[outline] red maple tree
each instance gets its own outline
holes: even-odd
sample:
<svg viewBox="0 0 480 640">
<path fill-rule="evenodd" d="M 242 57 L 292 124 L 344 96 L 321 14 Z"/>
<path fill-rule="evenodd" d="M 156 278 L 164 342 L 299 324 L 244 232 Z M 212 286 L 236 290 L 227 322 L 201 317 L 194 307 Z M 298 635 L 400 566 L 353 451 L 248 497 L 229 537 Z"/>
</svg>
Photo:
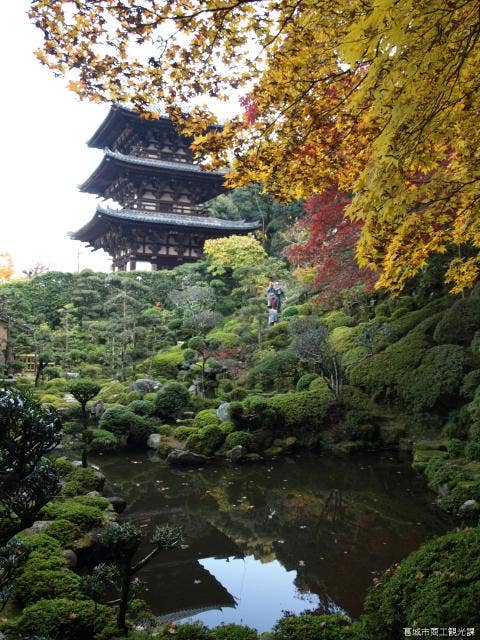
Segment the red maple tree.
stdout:
<svg viewBox="0 0 480 640">
<path fill-rule="evenodd" d="M 345 216 L 345 209 L 350 201 L 350 194 L 334 186 L 329 189 L 308 199 L 304 204 L 306 215 L 296 225 L 298 230 L 306 234 L 306 241 L 291 244 L 286 248 L 285 254 L 291 264 L 300 267 L 314 267 L 316 274 L 310 285 L 316 290 L 320 301 L 334 303 L 338 298 L 342 290 L 360 285 L 365 290 L 371 290 L 377 277 L 370 269 L 359 267 L 354 256 L 362 226 L 362 222 L 353 222 Z"/>
</svg>

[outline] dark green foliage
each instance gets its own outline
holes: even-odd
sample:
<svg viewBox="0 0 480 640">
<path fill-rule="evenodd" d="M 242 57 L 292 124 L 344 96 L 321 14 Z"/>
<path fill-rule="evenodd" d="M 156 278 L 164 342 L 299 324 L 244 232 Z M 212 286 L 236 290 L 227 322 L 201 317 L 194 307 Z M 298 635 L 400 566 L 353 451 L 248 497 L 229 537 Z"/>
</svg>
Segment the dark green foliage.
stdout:
<svg viewBox="0 0 480 640">
<path fill-rule="evenodd" d="M 14 597 L 19 604 L 23 606 L 35 603 L 37 601 L 44 598 L 70 598 L 74 599 L 78 594 L 81 578 L 73 572 L 66 569 L 66 565 L 62 568 L 51 568 L 47 565 L 52 564 L 41 560 L 29 559 L 16 582 L 14 593 Z"/>
<path fill-rule="evenodd" d="M 150 418 L 135 414 L 130 410 L 128 406 L 117 405 L 107 409 L 102 415 L 99 422 L 99 429 L 106 430 L 112 432 L 116 437 L 120 444 L 128 442 L 141 444 L 145 444 L 150 434 L 154 432 L 155 428 Z M 145 401 L 134 401 L 137 402 L 147 402 Z"/>
<path fill-rule="evenodd" d="M 172 633 L 170 626 L 161 631 L 159 636 L 160 640 L 169 640 L 173 637 L 177 640 L 211 640 L 209 630 L 201 623 L 187 623 L 185 624 L 179 624 L 174 626 L 174 633 Z"/>
<path fill-rule="evenodd" d="M 457 438 L 453 438 L 448 440 L 446 445 L 448 453 L 450 458 L 456 458 L 462 456 L 464 452 L 465 446 L 465 442 Z"/>
<path fill-rule="evenodd" d="M 102 482 L 101 477 L 94 469 L 90 468 L 85 469 L 74 466 L 72 470 L 64 475 L 64 479 L 68 482 L 75 482 L 79 485 L 80 493 L 85 494 L 92 491 L 99 491 L 102 487 Z"/>
<path fill-rule="evenodd" d="M 398 387 L 401 394 L 415 409 L 424 410 L 434 407 L 437 402 L 450 398 L 458 392 L 463 375 L 465 364 L 464 350 L 460 345 L 447 344 L 434 347 L 426 352 L 419 367 L 412 373 L 406 373 L 399 381 Z"/>
<path fill-rule="evenodd" d="M 299 315 L 300 307 L 299 305 L 293 305 L 286 307 L 282 312 L 282 317 L 286 318 L 287 317 L 291 317 Z"/>
<path fill-rule="evenodd" d="M 185 444 L 186 449 L 204 455 L 211 455 L 222 445 L 225 439 L 225 434 L 222 430 L 219 425 L 207 425 L 189 436 L 186 441 Z"/>
<path fill-rule="evenodd" d="M 97 605 L 92 600 L 85 600 L 61 598 L 54 598 L 41 600 L 25 608 L 19 617 L 11 621 L 0 625 L 0 629 L 6 633 L 9 640 L 20 640 L 21 636 L 27 636 L 36 635 L 47 636 L 53 640 L 93 640 L 96 633 L 112 621 L 112 612 L 109 607 Z"/>
<path fill-rule="evenodd" d="M 73 542 L 81 537 L 82 532 L 79 526 L 67 520 L 61 519 L 57 519 L 50 524 L 47 530 L 47 535 L 57 540 L 63 547 L 67 547 L 73 543 Z"/>
<path fill-rule="evenodd" d="M 83 412 L 88 401 L 92 400 L 100 391 L 101 387 L 96 381 L 86 378 L 79 378 L 70 381 L 66 387 L 67 391 L 72 394 L 82 407 Z"/>
<path fill-rule="evenodd" d="M 0 613 L 8 602 L 12 591 L 15 585 L 16 579 L 20 571 L 26 555 L 25 547 L 20 539 L 13 538 L 4 545 L 0 547 Z"/>
<path fill-rule="evenodd" d="M 137 399 L 139 400 L 134 400 L 127 405 L 126 408 L 136 414 L 142 416 L 149 416 L 153 415 L 154 411 L 154 403 L 148 400 L 143 400 Z"/>
<path fill-rule="evenodd" d="M 297 356 L 291 351 L 284 350 L 267 354 L 249 371 L 249 378 L 251 382 L 260 382 L 266 390 L 273 388 L 284 391 L 292 388 L 299 371 L 299 361 Z"/>
<path fill-rule="evenodd" d="M 296 387 L 296 392 L 308 390 L 309 387 L 311 382 L 318 377 L 317 374 L 312 373 L 308 373 L 303 375 L 302 375 L 297 382 Z"/>
<path fill-rule="evenodd" d="M 267 399 L 261 396 L 249 396 L 242 402 L 232 402 L 229 406 L 229 412 L 231 420 L 237 429 L 251 431 L 262 428 L 272 429 L 276 427 L 279 419 L 279 415 L 277 409 L 271 405 Z"/>
<path fill-rule="evenodd" d="M 216 409 L 205 409 L 196 414 L 193 423 L 193 427 L 199 429 L 204 427 L 208 425 L 216 425 L 220 424 L 220 420 L 216 414 Z"/>
<path fill-rule="evenodd" d="M 465 375 L 462 383 L 460 392 L 463 397 L 470 401 L 472 400 L 474 396 L 476 391 L 480 384 L 480 369 L 474 369 Z"/>
<path fill-rule="evenodd" d="M 103 453 L 104 452 L 113 450 L 117 448 L 119 444 L 118 438 L 111 432 L 107 430 L 98 428 L 100 429 L 92 429 L 92 440 L 90 444 L 90 449 L 95 452 Z"/>
<path fill-rule="evenodd" d="M 176 428 L 175 429 L 173 433 L 174 437 L 180 440 L 186 440 L 189 436 L 198 431 L 195 427 L 181 426 L 180 426 Z"/>
<path fill-rule="evenodd" d="M 244 431 L 235 431 L 228 434 L 225 440 L 224 447 L 227 451 L 237 446 L 248 448 L 252 441 L 252 437 L 251 433 Z"/>
<path fill-rule="evenodd" d="M 371 393 L 384 396 L 389 396 L 393 394 L 400 379 L 409 372 L 413 371 L 420 362 L 429 344 L 425 338 L 412 332 L 387 348 L 382 352 L 366 358 L 349 368 L 348 375 L 350 383 L 366 390 Z"/>
<path fill-rule="evenodd" d="M 81 530 L 86 532 L 93 527 L 99 525 L 102 521 L 103 513 L 109 506 L 108 501 L 102 498 L 97 498 L 82 496 L 75 497 L 63 500 L 56 500 L 46 505 L 42 511 L 42 515 L 47 519 L 58 519 L 67 520 L 79 526 Z"/>
<path fill-rule="evenodd" d="M 277 622 L 273 629 L 275 640 L 346 640 L 347 636 L 347 629 L 350 624 L 349 619 L 338 614 L 328 615 L 318 615 L 304 614 L 297 616 L 287 615 Z"/>
<path fill-rule="evenodd" d="M 465 447 L 465 455 L 467 459 L 472 460 L 480 460 L 480 443 L 476 442 L 469 442 Z"/>
<path fill-rule="evenodd" d="M 280 418 L 279 422 L 285 430 L 294 434 L 298 430 L 318 430 L 326 427 L 326 420 L 329 408 L 332 404 L 332 395 L 328 390 L 323 393 L 319 393 L 314 391 L 307 391 L 276 395 L 269 402 L 269 406 L 277 412 Z"/>
<path fill-rule="evenodd" d="M 155 401 L 155 413 L 161 420 L 170 421 L 182 415 L 182 413 L 190 407 L 191 401 L 190 394 L 184 385 L 174 382 L 166 384 L 157 394 Z"/>
<path fill-rule="evenodd" d="M 392 640 L 404 638 L 404 627 L 477 627 L 480 623 L 480 611 L 478 604 L 480 597 L 480 528 L 450 533 L 426 543 L 399 564 L 388 570 L 380 580 L 369 592 L 364 604 L 365 611 L 364 622 L 368 637 L 383 640 Z"/>
<path fill-rule="evenodd" d="M 323 324 L 331 331 L 336 328 L 342 326 L 353 326 L 355 323 L 354 319 L 343 311 L 339 310 L 335 310 L 337 311 L 332 311 L 324 315 L 321 319 Z"/>
<path fill-rule="evenodd" d="M 445 343 L 466 345 L 470 343 L 476 330 L 480 328 L 480 297 L 471 295 L 467 298 L 458 300 L 448 309 L 444 313 L 442 318 L 437 325 L 433 335 L 434 340 L 438 343 Z"/>
<path fill-rule="evenodd" d="M 225 625 L 221 625 L 209 631 L 209 640 L 257 640 L 258 636 L 257 631 L 245 626 L 233 624 L 227 624 Z"/>
<path fill-rule="evenodd" d="M 0 389 L 0 520 L 4 523 L 0 532 L 0 542 L 5 541 L 17 531 L 29 526 L 42 506 L 58 492 L 58 474 L 52 463 L 43 457 L 59 443 L 61 424 L 59 415 L 51 408 L 44 409 L 28 395 L 8 389 Z"/>
</svg>

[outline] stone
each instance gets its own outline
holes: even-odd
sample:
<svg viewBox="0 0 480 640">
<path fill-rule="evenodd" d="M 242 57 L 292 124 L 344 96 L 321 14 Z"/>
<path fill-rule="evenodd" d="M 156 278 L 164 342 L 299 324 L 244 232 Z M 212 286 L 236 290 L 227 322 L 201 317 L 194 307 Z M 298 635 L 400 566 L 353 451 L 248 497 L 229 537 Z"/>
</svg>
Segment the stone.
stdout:
<svg viewBox="0 0 480 640">
<path fill-rule="evenodd" d="M 147 442 L 147 446 L 152 449 L 159 449 L 161 442 L 161 434 L 157 433 L 152 433 L 148 438 Z"/>
<path fill-rule="evenodd" d="M 206 456 L 199 454 L 186 450 L 178 449 L 173 449 L 168 455 L 166 459 L 167 463 L 174 465 L 186 465 L 201 466 L 205 464 L 208 460 Z"/>
<path fill-rule="evenodd" d="M 155 380 L 148 376 L 137 380 L 135 380 L 129 387 L 129 391 L 137 391 L 143 395 L 159 390 L 163 386 L 160 382 Z"/>
<path fill-rule="evenodd" d="M 249 462 L 258 462 L 263 460 L 263 458 L 260 454 L 254 453 L 249 453 L 244 456 L 244 459 Z"/>
<path fill-rule="evenodd" d="M 62 401 L 66 403 L 75 403 L 77 402 L 73 395 L 70 393 L 65 393 L 62 398 Z"/>
<path fill-rule="evenodd" d="M 90 414 L 96 418 L 99 419 L 104 412 L 105 410 L 105 403 L 101 400 L 96 400 L 93 404 L 90 409 Z"/>
<path fill-rule="evenodd" d="M 273 442 L 273 446 L 276 447 L 280 447 L 285 450 L 290 448 L 295 445 L 297 441 L 296 437 L 291 436 L 283 439 L 275 439 Z"/>
<path fill-rule="evenodd" d="M 37 534 L 44 533 L 52 523 L 54 521 L 36 521 L 28 528 L 23 530 L 21 534 L 32 535 Z"/>
<path fill-rule="evenodd" d="M 66 561 L 69 568 L 73 569 L 77 566 L 78 562 L 78 559 L 76 554 L 73 550 L 69 549 L 65 549 L 63 552 L 63 555 Z"/>
<path fill-rule="evenodd" d="M 478 502 L 474 499 L 471 499 L 467 500 L 460 506 L 459 511 L 466 512 L 475 511 L 479 510 L 480 506 Z"/>
<path fill-rule="evenodd" d="M 241 445 L 237 445 L 230 450 L 228 451 L 227 456 L 231 461 L 235 462 L 240 461 L 244 454 L 244 447 Z"/>
<path fill-rule="evenodd" d="M 226 402 L 222 402 L 217 409 L 216 412 L 217 417 L 219 418 L 221 422 L 225 422 L 230 420 L 230 417 L 228 409 L 230 403 Z"/>
<path fill-rule="evenodd" d="M 65 374 L 65 378 L 68 379 L 75 379 L 80 377 L 80 373 L 78 372 L 68 372 Z"/>
<path fill-rule="evenodd" d="M 450 490 L 447 483 L 443 483 L 445 484 L 440 485 L 438 489 L 438 491 L 439 495 L 443 498 L 447 497 L 450 493 Z"/>
<path fill-rule="evenodd" d="M 101 495 L 102 494 L 98 491 L 91 491 L 86 494 L 86 495 L 90 497 L 100 497 Z"/>
<path fill-rule="evenodd" d="M 118 496 L 113 496 L 111 497 L 105 497 L 105 499 L 109 501 L 112 506 L 114 510 L 117 514 L 121 514 L 125 509 L 127 505 L 127 503 L 125 499 Z"/>
</svg>

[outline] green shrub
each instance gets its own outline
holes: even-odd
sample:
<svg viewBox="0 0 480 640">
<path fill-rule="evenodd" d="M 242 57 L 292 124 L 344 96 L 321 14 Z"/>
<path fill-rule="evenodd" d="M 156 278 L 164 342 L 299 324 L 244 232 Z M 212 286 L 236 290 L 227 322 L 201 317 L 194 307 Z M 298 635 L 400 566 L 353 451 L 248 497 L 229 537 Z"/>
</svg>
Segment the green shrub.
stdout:
<svg viewBox="0 0 480 640">
<path fill-rule="evenodd" d="M 218 340 L 222 346 L 228 348 L 240 346 L 241 342 L 240 337 L 236 334 L 231 332 L 220 330 L 208 333 L 208 338 L 214 338 Z"/>
<path fill-rule="evenodd" d="M 119 444 L 118 438 L 110 431 L 103 429 L 99 428 L 97 429 L 92 429 L 92 440 L 90 444 L 91 450 L 95 452 L 102 452 L 111 451 L 117 448 Z"/>
<path fill-rule="evenodd" d="M 37 557 L 41 557 L 47 559 L 61 557 L 62 549 L 61 545 L 58 540 L 46 533 L 39 533 L 41 534 L 27 535 L 19 535 L 22 541 L 23 546 L 29 555 L 36 554 Z M 58 563 L 56 566 L 64 566 L 64 561 L 62 557 L 59 565 Z"/>
<path fill-rule="evenodd" d="M 227 435 L 232 432 L 235 431 L 235 425 L 230 421 L 225 421 L 220 423 L 220 428 L 225 435 Z"/>
<path fill-rule="evenodd" d="M 331 331 L 338 327 L 351 327 L 355 324 L 355 320 L 350 316 L 343 311 L 339 310 L 335 310 L 328 313 L 324 315 L 321 319 L 322 323 Z"/>
<path fill-rule="evenodd" d="M 462 379 L 465 364 L 464 349 L 460 345 L 447 344 L 434 347 L 426 352 L 419 367 L 412 373 L 405 373 L 398 384 L 400 394 L 418 410 L 423 410 L 431 408 L 440 400 L 455 395 L 458 391 Z"/>
<path fill-rule="evenodd" d="M 152 373 L 154 377 L 169 378 L 175 378 L 183 361 L 183 356 L 181 347 L 177 345 L 164 352 L 162 352 L 152 357 Z"/>
<path fill-rule="evenodd" d="M 237 446 L 248 448 L 251 443 L 252 437 L 250 433 L 245 431 L 236 431 L 229 433 L 226 437 L 224 445 L 224 450 L 229 450 Z"/>
<path fill-rule="evenodd" d="M 318 375 L 313 373 L 309 373 L 302 375 L 297 382 L 296 387 L 296 392 L 308 390 L 310 386 L 310 383 L 317 378 L 318 378 Z"/>
<path fill-rule="evenodd" d="M 336 327 L 330 334 L 330 341 L 336 352 L 342 354 L 357 346 L 359 346 L 358 339 L 363 330 L 363 325 L 358 325 L 353 327 L 341 326 Z"/>
<path fill-rule="evenodd" d="M 338 614 L 324 615 L 318 615 L 304 614 L 297 616 L 287 614 L 276 623 L 273 629 L 275 640 L 347 640 L 346 629 L 350 624 L 349 619 Z"/>
<path fill-rule="evenodd" d="M 285 317 L 289 317 L 298 316 L 300 311 L 300 306 L 298 305 L 291 305 L 287 307 L 282 311 L 282 317 L 287 318 Z"/>
<path fill-rule="evenodd" d="M 76 466 L 72 462 L 65 458 L 62 457 L 53 459 L 53 463 L 60 477 L 65 477 L 76 469 Z"/>
<path fill-rule="evenodd" d="M 340 359 L 341 365 L 344 370 L 348 372 L 350 368 L 366 359 L 368 352 L 367 348 L 363 346 L 356 346 L 342 354 Z"/>
<path fill-rule="evenodd" d="M 75 482 L 79 489 L 79 493 L 84 494 L 93 491 L 101 490 L 103 483 L 101 476 L 99 476 L 95 470 L 91 468 L 85 468 L 77 467 L 72 465 L 73 467 L 69 472 L 65 472 L 63 476 L 67 483 Z"/>
<path fill-rule="evenodd" d="M 210 630 L 210 634 L 209 636 L 210 640 L 257 640 L 258 636 L 257 631 L 245 626 L 233 624 L 227 624 L 216 627 Z"/>
<path fill-rule="evenodd" d="M 278 412 L 282 424 L 288 432 L 294 432 L 299 429 L 316 430 L 325 426 L 325 419 L 332 402 L 332 396 L 330 392 L 321 393 L 309 390 L 309 391 L 275 395 L 269 402 L 269 406 Z"/>
<path fill-rule="evenodd" d="M 199 430 L 194 427 L 182 426 L 176 427 L 173 433 L 174 437 L 178 439 L 179 440 L 185 440 L 191 435 L 198 432 L 198 431 Z"/>
<path fill-rule="evenodd" d="M 73 542 L 81 537 L 82 533 L 81 528 L 69 521 L 64 519 L 56 519 L 49 525 L 46 534 L 55 539 L 64 547 L 70 546 Z"/>
<path fill-rule="evenodd" d="M 230 394 L 230 399 L 234 401 L 238 401 L 242 400 L 247 397 L 248 393 L 247 389 L 241 386 L 235 386 Z"/>
<path fill-rule="evenodd" d="M 61 377 L 56 377 L 48 380 L 45 384 L 45 388 L 56 394 L 63 393 L 65 392 L 67 382 L 65 378 Z"/>
<path fill-rule="evenodd" d="M 174 627 L 174 634 L 170 627 L 163 629 L 158 636 L 159 640 L 169 640 L 173 637 L 177 640 L 210 640 L 210 631 L 201 623 L 188 623 L 184 624 L 176 624 Z"/>
<path fill-rule="evenodd" d="M 100 391 L 97 395 L 97 398 L 108 404 L 123 404 L 126 400 L 126 385 L 119 382 L 110 382 L 102 387 Z"/>
<path fill-rule="evenodd" d="M 269 389 L 274 388 L 278 390 L 286 390 L 294 386 L 294 380 L 298 377 L 299 367 L 299 361 L 297 356 L 291 351 L 285 350 L 266 354 L 249 372 L 248 375 L 250 382 L 260 382 L 265 389 Z"/>
<path fill-rule="evenodd" d="M 127 405 L 127 409 L 140 416 L 152 416 L 155 410 L 155 404 L 149 400 L 134 400 Z"/>
<path fill-rule="evenodd" d="M 126 393 L 125 399 L 129 406 L 130 405 L 134 402 L 143 400 L 142 399 L 142 394 L 137 390 L 133 390 Z"/>
<path fill-rule="evenodd" d="M 85 600 L 60 598 L 44 599 L 26 607 L 18 617 L 1 625 L 1 629 L 9 637 L 17 639 L 23 636 L 45 636 L 53 640 L 93 640 L 97 632 L 108 624 L 114 622 L 114 611 L 109 607 L 97 604 L 90 600 Z"/>
<path fill-rule="evenodd" d="M 386 571 L 382 578 L 369 591 L 364 604 L 365 613 L 363 620 L 367 637 L 382 640 L 390 640 L 404 637 L 404 627 L 474 627 L 480 625 L 480 610 L 478 606 L 480 595 L 480 528 L 449 533 L 426 543 L 395 567 Z"/>
<path fill-rule="evenodd" d="M 472 460 L 480 460 L 480 443 L 476 442 L 469 442 L 465 447 L 465 455 L 467 459 Z"/>
<path fill-rule="evenodd" d="M 197 429 L 203 428 L 208 425 L 216 425 L 220 424 L 220 420 L 216 414 L 216 409 L 205 409 L 196 414 L 193 422 L 193 426 Z"/>
<path fill-rule="evenodd" d="M 216 451 L 223 443 L 225 439 L 225 435 L 219 425 L 208 425 L 188 437 L 185 443 L 186 450 L 187 449 L 203 455 L 210 455 Z"/>
<path fill-rule="evenodd" d="M 116 405 L 105 410 L 100 419 L 99 424 L 99 429 L 110 431 L 116 436 L 119 445 L 129 442 L 141 444 L 145 444 L 150 434 L 154 432 L 155 428 L 148 417 L 138 415 L 129 410 L 128 406 Z"/>
<path fill-rule="evenodd" d="M 172 382 L 164 385 L 161 390 L 157 393 L 155 401 L 155 414 L 161 419 L 167 421 L 173 420 L 180 416 L 186 410 L 191 406 L 191 398 L 189 393 L 185 386 L 176 382 Z"/>
<path fill-rule="evenodd" d="M 81 582 L 81 578 L 73 572 L 65 568 L 60 569 L 44 568 L 42 561 L 37 561 L 31 558 L 23 568 L 20 575 L 16 580 L 14 593 L 16 601 L 23 606 L 31 604 L 43 598 L 73 598 L 77 595 Z"/>
<path fill-rule="evenodd" d="M 448 309 L 444 313 L 442 319 L 438 322 L 433 335 L 434 340 L 438 343 L 445 343 L 466 345 L 470 343 L 476 330 L 480 328 L 480 298 L 472 295 L 464 299 L 459 299 Z"/>
<path fill-rule="evenodd" d="M 408 381 L 408 376 L 420 363 L 429 345 L 428 341 L 422 336 L 412 332 L 388 347 L 382 352 L 366 358 L 349 367 L 348 374 L 350 383 L 366 390 L 371 393 L 388 397 L 396 392 L 396 386 L 403 377 Z"/>
<path fill-rule="evenodd" d="M 461 387 L 460 392 L 463 397 L 470 401 L 473 400 L 476 391 L 480 384 L 480 369 L 474 369 L 465 375 Z"/>
<path fill-rule="evenodd" d="M 85 502 L 87 496 L 78 496 L 69 499 L 61 500 L 57 499 L 49 503 L 42 509 L 41 514 L 47 519 L 58 519 L 67 520 L 79 526 L 82 531 L 87 531 L 96 526 L 100 525 L 102 521 L 104 511 L 109 505 L 108 501 L 102 498 L 97 498 L 102 502 Z"/>
<path fill-rule="evenodd" d="M 450 458 L 455 458 L 460 457 L 463 455 L 465 447 L 465 442 L 456 438 L 452 438 L 447 441 L 446 445 L 448 454 Z"/>
</svg>

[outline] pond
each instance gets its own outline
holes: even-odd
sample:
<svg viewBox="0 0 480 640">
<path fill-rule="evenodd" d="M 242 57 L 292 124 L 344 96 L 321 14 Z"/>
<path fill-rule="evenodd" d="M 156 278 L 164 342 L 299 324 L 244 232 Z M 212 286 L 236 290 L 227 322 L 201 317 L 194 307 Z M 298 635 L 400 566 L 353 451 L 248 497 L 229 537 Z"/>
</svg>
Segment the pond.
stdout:
<svg viewBox="0 0 480 640">
<path fill-rule="evenodd" d="M 407 463 L 390 454 L 334 458 L 327 455 L 303 454 L 256 465 L 212 466 L 199 469 L 172 469 L 152 454 L 131 452 L 124 456 L 106 455 L 95 459 L 108 479 L 107 490 L 126 499 L 129 504 L 124 515 L 144 528 L 146 535 L 158 524 L 166 522 L 181 524 L 185 537 L 182 549 L 161 554 L 143 570 L 142 577 L 146 584 L 145 599 L 161 620 L 201 620 L 209 626 L 230 622 L 243 623 L 262 631 L 270 629 L 283 611 L 300 612 L 313 609 L 329 612 L 340 611 L 354 617 L 359 615 L 367 589 L 376 575 L 417 548 L 426 539 L 454 525 L 434 504 L 434 497 L 421 477 Z"/>
</svg>

